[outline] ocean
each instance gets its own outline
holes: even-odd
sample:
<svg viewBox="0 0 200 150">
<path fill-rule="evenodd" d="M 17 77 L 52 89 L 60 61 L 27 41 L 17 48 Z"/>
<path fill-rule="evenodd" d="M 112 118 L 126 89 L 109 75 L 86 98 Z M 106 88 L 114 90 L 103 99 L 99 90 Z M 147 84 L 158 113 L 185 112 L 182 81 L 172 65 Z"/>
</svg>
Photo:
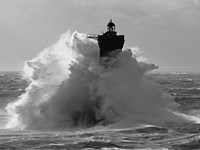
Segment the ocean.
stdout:
<svg viewBox="0 0 200 150">
<path fill-rule="evenodd" d="M 7 129 L 3 128 L 8 118 L 5 108 L 8 103 L 16 100 L 24 92 L 29 82 L 24 79 L 21 72 L 0 72 L 0 83 L 1 119 L 0 142 L 0 149 L 167 149 L 183 150 L 196 149 L 200 149 L 200 124 L 190 123 L 179 124 L 175 122 L 169 122 L 161 126 L 156 126 L 149 124 L 142 124 L 138 126 L 123 128 L 115 128 L 111 126 L 99 126 L 81 129 L 77 128 L 59 131 L 54 131 Z M 184 114 L 188 114 L 196 111 L 195 115 L 198 117 L 200 108 L 200 74 L 188 74 L 184 73 L 172 74 L 158 74 L 148 74 L 147 77 L 155 82 L 159 83 L 162 87 L 163 91 L 167 92 L 174 96 L 175 101 L 180 104 L 178 110 Z"/>
<path fill-rule="evenodd" d="M 103 58 L 99 61 L 99 50 L 96 41 L 88 38 L 83 34 L 75 32 L 67 32 L 61 36 L 57 43 L 47 48 L 31 60 L 25 62 L 24 72 L 0 72 L 0 149 L 108 149 L 162 150 L 179 150 L 200 149 L 200 138 L 199 134 L 200 128 L 200 74 L 194 73 L 156 73 L 151 71 L 159 67 L 139 60 L 135 49 L 124 50 L 119 54 L 113 54 L 109 57 Z"/>
</svg>

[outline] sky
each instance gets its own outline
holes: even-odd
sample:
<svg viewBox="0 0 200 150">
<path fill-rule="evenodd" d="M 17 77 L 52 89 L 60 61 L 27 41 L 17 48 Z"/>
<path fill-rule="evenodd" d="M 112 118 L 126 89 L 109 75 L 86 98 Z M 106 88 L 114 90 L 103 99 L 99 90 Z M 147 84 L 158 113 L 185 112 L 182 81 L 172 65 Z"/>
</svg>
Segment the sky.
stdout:
<svg viewBox="0 0 200 150">
<path fill-rule="evenodd" d="M 125 43 L 124 48 L 138 47 L 143 52 L 141 55 L 147 58 L 149 62 L 159 66 L 159 71 L 194 71 L 200 72 L 200 0 L 0 0 L 0 71 L 17 70 L 22 70 L 24 62 L 36 56 L 40 51 L 56 42 L 62 33 L 64 33 L 69 29 L 83 33 L 93 33 L 100 34 L 104 31 L 106 31 L 106 26 L 111 17 L 115 24 L 118 34 L 122 34 L 125 35 Z"/>
</svg>

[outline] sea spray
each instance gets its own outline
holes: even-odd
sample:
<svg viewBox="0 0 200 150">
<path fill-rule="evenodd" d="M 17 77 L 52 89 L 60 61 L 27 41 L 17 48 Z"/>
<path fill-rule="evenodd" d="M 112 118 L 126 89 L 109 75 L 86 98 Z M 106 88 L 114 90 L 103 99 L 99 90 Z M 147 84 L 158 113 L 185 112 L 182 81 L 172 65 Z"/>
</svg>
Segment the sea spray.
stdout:
<svg viewBox="0 0 200 150">
<path fill-rule="evenodd" d="M 169 110 L 178 106 L 169 95 L 162 93 L 161 88 L 156 84 L 149 81 L 144 78 L 145 73 L 149 71 L 157 68 L 155 65 L 137 61 L 137 57 L 133 55 L 133 51 L 129 49 L 117 54 L 113 53 L 111 57 L 99 58 L 99 50 L 97 42 L 92 39 L 88 39 L 85 34 L 69 31 L 62 35 L 57 43 L 41 52 L 37 57 L 25 63 L 24 71 L 26 75 L 31 82 L 27 88 L 25 93 L 18 98 L 15 102 L 9 103 L 6 109 L 11 117 L 7 125 L 8 128 L 44 129 L 59 129 L 75 127 L 90 127 L 96 125 L 112 124 L 123 121 L 127 123 L 127 120 L 132 123 L 139 123 L 156 124 L 177 119 L 178 117 Z"/>
</svg>

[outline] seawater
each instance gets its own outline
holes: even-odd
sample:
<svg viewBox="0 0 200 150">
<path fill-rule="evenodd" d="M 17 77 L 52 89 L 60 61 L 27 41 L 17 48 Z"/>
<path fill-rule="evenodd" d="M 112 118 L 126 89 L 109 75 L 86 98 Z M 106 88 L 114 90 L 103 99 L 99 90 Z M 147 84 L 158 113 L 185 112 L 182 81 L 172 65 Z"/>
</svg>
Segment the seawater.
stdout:
<svg viewBox="0 0 200 150">
<path fill-rule="evenodd" d="M 162 74 L 150 73 L 158 66 L 141 61 L 137 55 L 137 49 L 126 49 L 122 52 L 118 54 L 112 53 L 110 57 L 99 59 L 99 50 L 96 41 L 91 39 L 86 38 L 86 35 L 81 33 L 68 31 L 53 45 L 47 48 L 36 57 L 31 60 L 25 62 L 24 72 L 1 72 L 0 78 L 1 118 L 1 128 L 0 132 L 2 149 L 197 149 L 200 147 L 199 142 L 199 126 L 200 120 L 199 103 L 200 85 L 199 74 L 175 73 L 177 74 Z"/>
<path fill-rule="evenodd" d="M 185 123 L 181 124 L 175 121 L 173 122 L 168 122 L 162 126 L 156 126 L 149 124 L 133 125 L 133 127 L 123 128 L 118 128 L 110 126 L 103 126 L 99 125 L 89 128 L 76 128 L 57 131 L 36 130 L 2 129 L 0 131 L 0 148 L 3 149 L 90 149 L 114 149 L 175 149 L 185 150 L 192 149 L 200 149 L 200 125 L 193 123 Z M 200 81 L 199 74 L 182 74 L 148 74 L 146 77 L 160 84 L 165 92 L 169 92 L 173 96 L 175 101 L 180 104 L 178 110 L 181 112 L 198 118 L 200 106 L 199 93 Z M 1 84 L 1 88 L 0 92 L 1 98 L 1 127 L 6 124 L 8 116 L 5 108 L 8 103 L 16 100 L 25 90 L 29 83 L 30 82 L 24 79 L 21 72 L 1 72 L 0 80 Z"/>
</svg>

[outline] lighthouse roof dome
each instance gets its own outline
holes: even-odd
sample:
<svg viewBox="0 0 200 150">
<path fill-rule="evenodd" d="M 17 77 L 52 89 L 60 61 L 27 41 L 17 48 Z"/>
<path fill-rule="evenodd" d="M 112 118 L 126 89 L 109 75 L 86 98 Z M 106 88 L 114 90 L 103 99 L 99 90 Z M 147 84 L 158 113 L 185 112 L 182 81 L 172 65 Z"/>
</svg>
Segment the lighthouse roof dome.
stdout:
<svg viewBox="0 0 200 150">
<path fill-rule="evenodd" d="M 110 19 L 110 22 L 106 25 L 110 27 L 116 26 L 115 25 L 112 21 L 112 19 Z"/>
</svg>

